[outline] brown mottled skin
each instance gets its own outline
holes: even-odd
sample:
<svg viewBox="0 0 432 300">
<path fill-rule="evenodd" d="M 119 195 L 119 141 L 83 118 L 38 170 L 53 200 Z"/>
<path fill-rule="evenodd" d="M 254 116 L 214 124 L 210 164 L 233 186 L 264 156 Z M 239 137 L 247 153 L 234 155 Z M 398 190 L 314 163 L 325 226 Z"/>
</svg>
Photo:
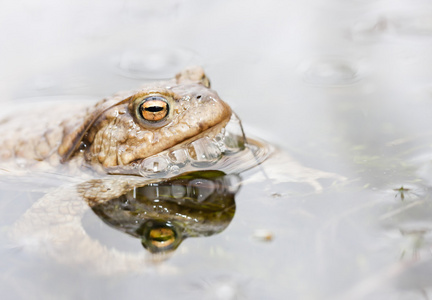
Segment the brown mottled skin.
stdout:
<svg viewBox="0 0 432 300">
<path fill-rule="evenodd" d="M 116 95 L 101 101 L 94 106 L 73 108 L 60 106 L 40 115 L 29 112 L 0 122 L 0 130 L 4 133 L 0 139 L 0 157 L 2 161 L 14 160 L 30 166 L 42 161 L 53 165 L 75 161 L 80 163 L 84 162 L 93 168 L 101 170 L 112 167 L 126 166 L 175 146 L 185 141 L 190 140 L 207 130 L 218 125 L 223 125 L 229 121 L 231 114 L 231 108 L 222 101 L 214 91 L 209 88 L 209 81 L 200 67 L 193 67 L 178 73 L 175 79 L 145 86 L 141 89 Z M 155 95 L 171 99 L 170 114 L 163 126 L 142 124 L 135 114 L 133 103 L 135 99 Z M 31 110 L 37 109 L 36 104 Z"/>
</svg>

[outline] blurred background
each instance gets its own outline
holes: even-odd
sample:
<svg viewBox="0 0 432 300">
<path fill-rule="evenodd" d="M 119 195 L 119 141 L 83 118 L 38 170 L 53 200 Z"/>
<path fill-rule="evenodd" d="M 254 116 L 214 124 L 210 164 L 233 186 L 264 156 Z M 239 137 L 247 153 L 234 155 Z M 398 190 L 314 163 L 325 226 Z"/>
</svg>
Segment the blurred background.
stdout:
<svg viewBox="0 0 432 300">
<path fill-rule="evenodd" d="M 22 261 L 19 254 L 8 254 L 9 263 L 4 263 L 2 299 L 75 299 L 131 297 L 197 299 L 430 299 L 432 280 L 431 228 L 432 136 L 430 127 L 432 116 L 432 3 L 420 0 L 403 1 L 337 0 L 319 1 L 169 0 L 81 1 L 19 0 L 0 4 L 0 100 L 5 110 L 13 110 L 17 104 L 37 106 L 39 102 L 49 100 L 61 106 L 64 99 L 83 99 L 96 100 L 118 91 L 135 88 L 143 82 L 170 78 L 185 66 L 202 65 L 219 95 L 230 104 L 243 121 L 247 135 L 258 136 L 280 147 L 305 166 L 339 174 L 348 178 L 347 183 L 337 187 L 327 184 L 323 193 L 291 192 L 292 185 L 265 183 L 260 186 L 243 188 L 237 196 L 236 216 L 226 232 L 210 238 L 185 241 L 169 263 L 173 271 L 162 274 L 156 272 L 127 277 L 96 277 L 31 261 L 29 266 L 49 268 L 44 278 L 15 261 Z M 254 232 L 264 228 L 274 235 L 272 242 L 260 242 L 253 238 Z"/>
</svg>

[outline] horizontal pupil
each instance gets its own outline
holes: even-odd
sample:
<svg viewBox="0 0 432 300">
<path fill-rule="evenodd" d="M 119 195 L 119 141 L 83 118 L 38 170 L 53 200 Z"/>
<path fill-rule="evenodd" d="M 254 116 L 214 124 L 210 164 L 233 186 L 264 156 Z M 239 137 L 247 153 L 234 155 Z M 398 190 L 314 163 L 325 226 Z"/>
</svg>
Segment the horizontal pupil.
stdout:
<svg viewBox="0 0 432 300">
<path fill-rule="evenodd" d="M 146 107 L 145 110 L 149 112 L 159 112 L 163 110 L 164 108 L 160 106 L 149 106 L 151 107 Z"/>
</svg>

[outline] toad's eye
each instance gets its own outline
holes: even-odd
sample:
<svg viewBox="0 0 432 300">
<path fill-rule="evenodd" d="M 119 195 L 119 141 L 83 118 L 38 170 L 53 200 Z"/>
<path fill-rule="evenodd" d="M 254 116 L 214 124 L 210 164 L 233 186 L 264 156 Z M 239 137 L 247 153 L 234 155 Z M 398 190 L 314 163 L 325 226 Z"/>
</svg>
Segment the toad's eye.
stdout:
<svg viewBox="0 0 432 300">
<path fill-rule="evenodd" d="M 167 101 L 163 97 L 157 96 L 150 96 L 152 97 L 145 98 L 139 106 L 139 113 L 142 118 L 147 121 L 154 122 L 160 121 L 167 117 L 169 113 L 169 105 Z"/>
<path fill-rule="evenodd" d="M 136 119 L 142 126 L 147 127 L 158 127 L 163 126 L 170 121 L 171 104 L 173 101 L 170 96 L 165 97 L 161 95 L 150 95 L 143 98 L 138 98 L 133 101 L 132 108 Z"/>
</svg>

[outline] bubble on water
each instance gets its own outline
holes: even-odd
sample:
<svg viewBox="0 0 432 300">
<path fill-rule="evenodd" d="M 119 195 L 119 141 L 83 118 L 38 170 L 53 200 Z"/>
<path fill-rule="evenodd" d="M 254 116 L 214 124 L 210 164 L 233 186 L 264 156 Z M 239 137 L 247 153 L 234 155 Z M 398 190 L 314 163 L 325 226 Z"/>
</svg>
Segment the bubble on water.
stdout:
<svg viewBox="0 0 432 300">
<path fill-rule="evenodd" d="M 359 80 L 359 74 L 358 67 L 353 63 L 347 60 L 340 58 L 329 58 L 325 59 L 314 60 L 309 62 L 304 63 L 300 68 L 304 75 L 304 81 L 309 84 L 320 85 L 328 85 L 332 86 L 353 84 Z"/>
<path fill-rule="evenodd" d="M 187 150 L 188 155 L 191 161 L 193 166 L 204 166 L 211 165 L 217 162 L 222 156 L 221 150 L 219 148 L 213 141 L 206 137 L 204 137 L 193 142 L 188 145 Z"/>
<path fill-rule="evenodd" d="M 178 49 L 166 47 L 168 48 L 154 49 L 130 50 L 123 53 L 119 59 L 118 66 L 118 70 L 121 75 L 129 78 L 140 79 L 166 79 L 170 78 L 184 68 L 190 65 L 194 65 L 198 64 L 197 54 L 190 50 L 177 48 Z"/>
</svg>

